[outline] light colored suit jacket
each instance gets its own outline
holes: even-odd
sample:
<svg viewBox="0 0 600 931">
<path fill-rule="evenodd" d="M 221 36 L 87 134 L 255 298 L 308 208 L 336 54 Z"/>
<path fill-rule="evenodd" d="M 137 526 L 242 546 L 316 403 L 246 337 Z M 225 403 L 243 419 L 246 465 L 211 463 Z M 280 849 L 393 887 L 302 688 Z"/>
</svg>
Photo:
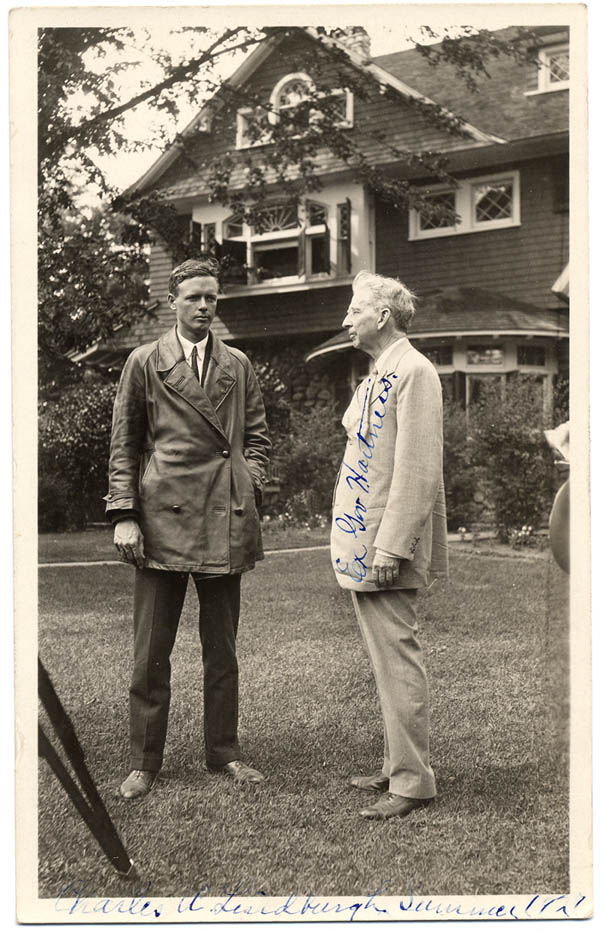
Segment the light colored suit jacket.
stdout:
<svg viewBox="0 0 600 931">
<path fill-rule="evenodd" d="M 443 479 L 443 410 L 440 380 L 432 363 L 414 348 L 407 339 L 401 339 L 388 356 L 384 371 L 368 377 L 359 385 L 342 421 L 348 437 L 347 445 L 335 486 L 332 518 L 331 551 L 332 564 L 340 586 L 358 591 L 377 591 L 372 572 L 373 559 L 378 548 L 402 558 L 400 577 L 396 588 L 418 588 L 427 584 L 430 577 L 446 576 L 448 572 L 445 499 Z"/>
</svg>

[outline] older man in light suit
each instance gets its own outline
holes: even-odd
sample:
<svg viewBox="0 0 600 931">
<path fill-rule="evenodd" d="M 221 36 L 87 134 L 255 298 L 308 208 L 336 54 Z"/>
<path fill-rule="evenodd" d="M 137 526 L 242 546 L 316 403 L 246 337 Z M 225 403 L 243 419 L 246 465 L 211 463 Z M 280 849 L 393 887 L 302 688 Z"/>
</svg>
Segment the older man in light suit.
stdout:
<svg viewBox="0 0 600 931">
<path fill-rule="evenodd" d="M 443 479 L 443 428 L 441 384 L 433 364 L 410 344 L 406 333 L 414 312 L 414 296 L 401 282 L 362 271 L 353 281 L 353 297 L 343 324 L 355 348 L 365 351 L 375 361 L 371 374 L 360 384 L 342 420 L 348 439 L 334 494 L 331 543 L 332 563 L 340 586 L 351 590 L 356 615 L 371 660 L 380 699 L 384 729 L 384 757 L 381 773 L 352 777 L 351 784 L 359 789 L 386 793 L 359 813 L 367 819 L 403 817 L 432 801 L 437 791 L 429 756 L 429 707 L 428 684 L 417 634 L 416 605 L 417 590 L 427 585 L 430 578 L 447 575 L 446 518 Z"/>
</svg>

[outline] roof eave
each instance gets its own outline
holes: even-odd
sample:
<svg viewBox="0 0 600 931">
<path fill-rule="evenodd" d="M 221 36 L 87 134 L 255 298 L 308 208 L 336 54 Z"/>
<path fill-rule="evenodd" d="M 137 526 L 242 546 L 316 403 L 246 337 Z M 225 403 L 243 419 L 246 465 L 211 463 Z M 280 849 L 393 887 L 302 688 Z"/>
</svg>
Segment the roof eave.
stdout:
<svg viewBox="0 0 600 931">
<path fill-rule="evenodd" d="M 281 40 L 280 36 L 276 34 L 265 39 L 249 54 L 225 83 L 231 87 L 236 88 L 243 84 L 262 63 Z M 140 193 L 162 175 L 178 157 L 183 148 L 182 143 L 177 140 L 171 143 L 168 147 L 145 173 L 135 182 L 127 188 L 125 194 Z M 203 120 L 209 119 L 214 111 L 217 92 L 211 99 L 187 125 L 179 135 L 184 137 L 193 133 Z"/>
<path fill-rule="evenodd" d="M 478 336 L 484 336 L 501 338 L 509 336 L 515 337 L 544 337 L 554 339 L 569 339 L 569 331 L 561 328 L 554 330 L 543 330 L 531 328 L 509 329 L 486 329 L 476 328 L 472 330 L 463 329 L 431 331 L 410 331 L 408 335 L 410 340 L 450 338 L 454 339 L 465 338 L 469 339 Z M 314 359 L 331 353 L 353 349 L 353 345 L 349 339 L 336 345 L 326 346 L 319 346 L 307 353 L 304 357 L 304 361 L 308 362 Z"/>
</svg>

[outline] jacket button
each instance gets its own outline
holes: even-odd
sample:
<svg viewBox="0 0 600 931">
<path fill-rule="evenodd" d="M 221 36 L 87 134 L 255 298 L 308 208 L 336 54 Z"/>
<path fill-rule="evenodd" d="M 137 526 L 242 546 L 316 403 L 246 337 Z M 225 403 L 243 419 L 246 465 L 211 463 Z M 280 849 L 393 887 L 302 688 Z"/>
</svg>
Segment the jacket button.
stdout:
<svg viewBox="0 0 600 931">
<path fill-rule="evenodd" d="M 171 510 L 175 513 L 180 513 L 181 511 L 181 506 L 177 505 L 173 505 L 171 508 Z"/>
<path fill-rule="evenodd" d="M 237 507 L 234 509 L 234 513 L 237 515 L 242 515 L 243 513 L 243 508 L 241 507 Z"/>
<path fill-rule="evenodd" d="M 230 454 L 230 452 L 228 449 L 224 449 L 221 454 L 224 459 L 229 458 Z"/>
</svg>

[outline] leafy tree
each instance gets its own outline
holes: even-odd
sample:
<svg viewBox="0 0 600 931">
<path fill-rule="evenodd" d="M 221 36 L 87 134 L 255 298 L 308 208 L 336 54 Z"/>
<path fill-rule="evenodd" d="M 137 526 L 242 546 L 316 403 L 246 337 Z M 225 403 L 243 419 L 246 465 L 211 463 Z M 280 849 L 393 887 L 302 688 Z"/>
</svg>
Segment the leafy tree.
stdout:
<svg viewBox="0 0 600 931">
<path fill-rule="evenodd" d="M 139 227 L 131 234 L 131 222 L 114 213 L 99 209 L 88 212 L 78 210 L 72 206 L 56 212 L 49 211 L 40 215 L 38 256 L 40 313 L 38 327 L 40 380 L 46 391 L 52 389 L 54 383 L 77 379 L 82 372 L 64 359 L 69 353 L 83 350 L 97 340 L 110 337 L 116 329 L 137 319 L 144 313 L 148 295 L 148 259 L 144 249 L 145 232 Z"/>
</svg>

